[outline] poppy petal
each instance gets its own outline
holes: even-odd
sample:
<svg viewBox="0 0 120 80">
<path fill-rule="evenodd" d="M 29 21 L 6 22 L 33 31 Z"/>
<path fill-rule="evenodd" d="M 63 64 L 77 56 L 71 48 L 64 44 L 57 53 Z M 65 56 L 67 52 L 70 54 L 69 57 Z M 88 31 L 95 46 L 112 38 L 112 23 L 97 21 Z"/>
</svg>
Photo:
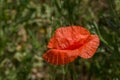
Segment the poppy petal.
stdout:
<svg viewBox="0 0 120 80">
<path fill-rule="evenodd" d="M 44 53 L 42 57 L 48 62 L 53 63 L 51 64 L 61 65 L 69 63 L 73 61 L 77 58 L 78 54 L 77 55 L 77 50 L 59 50 L 55 49 L 52 49 L 48 50 L 45 54 Z"/>
<path fill-rule="evenodd" d="M 79 49 L 80 53 L 79 51 L 79 56 L 83 58 L 90 58 L 95 54 L 97 47 L 98 49 L 99 43 L 99 39 L 97 35 L 91 35 L 87 40 L 85 44 L 81 47 Z"/>
<path fill-rule="evenodd" d="M 50 40 L 48 44 L 48 48 L 59 49 L 63 49 L 61 50 L 66 49 L 75 49 L 79 46 L 85 43 L 83 42 L 90 36 L 90 32 L 86 29 L 82 27 L 78 26 L 67 26 L 69 27 L 64 27 L 58 28 L 55 32 L 55 33 L 51 39 Z"/>
</svg>

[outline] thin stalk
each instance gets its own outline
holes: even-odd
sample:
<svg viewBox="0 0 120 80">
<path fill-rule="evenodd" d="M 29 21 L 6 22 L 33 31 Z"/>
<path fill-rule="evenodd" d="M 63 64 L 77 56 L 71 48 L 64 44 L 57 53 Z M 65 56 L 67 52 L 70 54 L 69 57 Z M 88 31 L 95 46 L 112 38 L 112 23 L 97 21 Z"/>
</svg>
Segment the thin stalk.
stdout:
<svg viewBox="0 0 120 80">
<path fill-rule="evenodd" d="M 55 80 L 57 75 L 56 76 L 57 70 L 56 66 L 57 67 L 58 66 L 50 65 L 50 68 L 49 73 L 51 76 L 49 80 Z"/>
<path fill-rule="evenodd" d="M 73 77 L 74 75 L 73 80 L 77 80 L 78 77 L 77 74 L 75 67 L 75 64 L 73 62 L 72 65 L 73 75 Z"/>
<path fill-rule="evenodd" d="M 62 72 L 63 76 L 62 74 L 62 80 L 65 80 L 65 76 L 64 78 L 65 73 L 64 64 L 62 67 Z"/>
<path fill-rule="evenodd" d="M 105 40 L 104 39 L 101 34 L 97 25 L 95 21 L 94 24 L 94 25 L 100 38 L 102 42 L 108 46 L 112 51 L 114 49 L 109 45 L 107 41 Z"/>
<path fill-rule="evenodd" d="M 108 45 L 107 41 L 105 41 L 101 34 L 97 25 L 95 21 L 94 24 L 94 25 L 100 38 L 102 42 L 106 44 L 107 45 Z"/>
</svg>

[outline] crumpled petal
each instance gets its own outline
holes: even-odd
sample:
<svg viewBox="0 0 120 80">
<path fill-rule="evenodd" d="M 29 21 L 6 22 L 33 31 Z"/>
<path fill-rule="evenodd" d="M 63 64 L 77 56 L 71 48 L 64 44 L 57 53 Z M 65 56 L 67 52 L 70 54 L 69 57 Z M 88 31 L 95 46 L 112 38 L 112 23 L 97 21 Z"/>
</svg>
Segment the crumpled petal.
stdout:
<svg viewBox="0 0 120 80">
<path fill-rule="evenodd" d="M 69 27 L 64 27 L 58 28 L 53 36 L 50 40 L 48 44 L 48 48 L 59 49 L 63 49 L 61 50 L 66 49 L 75 49 L 84 44 L 84 41 L 90 36 L 90 32 L 86 29 L 82 27 L 78 26 L 67 26 Z"/>
<path fill-rule="evenodd" d="M 59 50 L 55 49 L 52 49 L 48 50 L 45 54 L 44 53 L 42 57 L 48 62 L 49 62 L 56 65 L 61 65 L 69 63 L 73 61 L 77 58 L 78 55 L 77 52 L 78 54 L 77 50 Z"/>
<path fill-rule="evenodd" d="M 48 48 L 52 48 L 49 50 L 42 56 L 46 61 L 56 65 L 61 65 L 69 63 L 73 61 L 79 56 L 83 58 L 91 58 L 95 53 L 99 45 L 99 39 L 97 35 L 91 35 L 89 31 L 86 29 L 82 27 L 78 26 L 67 26 L 69 27 L 64 27 L 58 28 L 55 32 L 53 36 L 50 40 L 48 44 Z"/>
<path fill-rule="evenodd" d="M 88 59 L 86 58 L 91 58 L 95 53 L 97 48 L 98 48 L 100 41 L 99 43 L 99 39 L 97 35 L 91 35 L 87 40 L 83 46 L 79 48 L 79 52 L 80 50 L 79 55 L 80 57 L 84 58 Z"/>
</svg>

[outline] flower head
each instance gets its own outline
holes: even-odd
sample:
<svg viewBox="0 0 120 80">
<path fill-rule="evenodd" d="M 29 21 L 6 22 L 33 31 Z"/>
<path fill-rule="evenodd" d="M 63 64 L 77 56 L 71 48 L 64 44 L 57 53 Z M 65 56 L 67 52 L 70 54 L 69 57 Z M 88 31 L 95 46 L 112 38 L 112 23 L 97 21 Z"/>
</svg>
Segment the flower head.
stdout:
<svg viewBox="0 0 120 80">
<path fill-rule="evenodd" d="M 80 26 L 67 26 L 69 27 L 64 27 L 58 28 L 55 32 L 53 36 L 50 40 L 47 47 L 51 49 L 49 50 L 44 54 L 43 53 L 43 58 L 47 61 L 53 64 L 60 65 L 66 64 L 71 62 L 73 61 L 79 56 L 83 58 L 90 58 L 95 54 L 97 47 L 98 49 L 99 43 L 99 39 L 97 35 L 94 35 L 90 34 L 90 32 L 86 29 Z"/>
</svg>

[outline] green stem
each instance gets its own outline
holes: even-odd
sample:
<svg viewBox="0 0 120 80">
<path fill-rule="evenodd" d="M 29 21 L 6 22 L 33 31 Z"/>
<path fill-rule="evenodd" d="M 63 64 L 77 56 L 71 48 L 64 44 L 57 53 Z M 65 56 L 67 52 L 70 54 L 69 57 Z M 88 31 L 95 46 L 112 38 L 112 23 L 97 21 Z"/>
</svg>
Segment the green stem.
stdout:
<svg viewBox="0 0 120 80">
<path fill-rule="evenodd" d="M 64 77 L 65 73 L 64 64 L 62 67 L 62 74 L 63 72 L 62 80 L 66 79 Z"/>
<path fill-rule="evenodd" d="M 108 43 L 102 36 L 96 23 L 95 21 L 94 24 L 94 25 L 96 29 L 101 41 L 105 44 L 112 50 L 114 49 L 108 44 Z"/>
<path fill-rule="evenodd" d="M 77 80 L 77 73 L 75 68 L 75 64 L 73 62 L 72 65 L 73 70 L 74 78 L 73 76 L 74 80 Z"/>
<path fill-rule="evenodd" d="M 56 73 L 57 69 L 56 67 L 58 66 L 50 65 L 49 75 L 50 74 L 51 75 L 50 80 L 55 80 L 55 79 L 57 75 L 56 76 L 57 71 Z"/>
<path fill-rule="evenodd" d="M 107 45 L 108 45 L 107 41 L 105 41 L 103 37 L 102 37 L 98 27 L 95 21 L 94 24 L 96 28 L 98 34 L 102 42 L 106 44 Z"/>
</svg>

